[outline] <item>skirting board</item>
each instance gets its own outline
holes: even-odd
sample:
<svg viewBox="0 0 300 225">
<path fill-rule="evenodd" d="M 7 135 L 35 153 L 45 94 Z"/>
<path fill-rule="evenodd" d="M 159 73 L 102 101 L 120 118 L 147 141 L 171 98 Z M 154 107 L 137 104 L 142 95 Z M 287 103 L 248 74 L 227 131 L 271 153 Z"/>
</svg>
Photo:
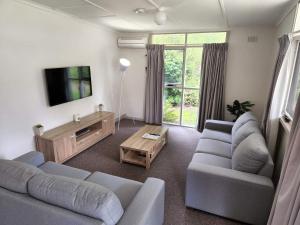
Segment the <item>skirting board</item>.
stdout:
<svg viewBox="0 0 300 225">
<path fill-rule="evenodd" d="M 120 117 L 121 120 L 126 118 L 126 114 L 122 114 Z M 118 123 L 119 119 L 119 117 L 116 117 L 115 119 L 115 123 Z"/>
<path fill-rule="evenodd" d="M 144 122 L 144 119 L 143 118 L 133 117 L 127 116 L 127 114 L 123 114 L 120 116 L 122 121 L 122 119 L 130 119 L 131 120 Z M 115 123 L 117 123 L 119 119 L 117 116 L 115 119 Z"/>
<path fill-rule="evenodd" d="M 143 118 L 133 117 L 127 116 L 126 113 L 124 118 L 126 119 L 130 119 L 131 120 L 144 122 L 145 120 Z M 121 116 L 121 118 L 122 118 L 122 117 Z"/>
</svg>

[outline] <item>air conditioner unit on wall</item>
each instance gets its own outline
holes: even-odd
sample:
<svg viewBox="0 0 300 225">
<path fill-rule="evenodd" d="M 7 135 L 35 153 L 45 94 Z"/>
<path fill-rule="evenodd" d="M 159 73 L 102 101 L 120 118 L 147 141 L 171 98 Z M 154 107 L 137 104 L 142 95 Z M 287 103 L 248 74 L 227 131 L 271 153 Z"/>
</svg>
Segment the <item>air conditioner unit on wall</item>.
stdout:
<svg viewBox="0 0 300 225">
<path fill-rule="evenodd" d="M 148 41 L 148 39 L 147 37 L 135 38 L 131 38 L 125 37 L 127 38 L 121 37 L 123 38 L 118 38 L 118 47 L 121 48 L 145 48 Z"/>
</svg>

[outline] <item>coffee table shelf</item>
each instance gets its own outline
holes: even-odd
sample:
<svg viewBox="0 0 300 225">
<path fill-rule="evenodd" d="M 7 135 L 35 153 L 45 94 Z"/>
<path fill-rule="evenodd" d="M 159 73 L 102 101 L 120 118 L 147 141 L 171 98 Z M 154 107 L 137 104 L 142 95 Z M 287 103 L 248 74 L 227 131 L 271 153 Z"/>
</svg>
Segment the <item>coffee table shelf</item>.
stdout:
<svg viewBox="0 0 300 225">
<path fill-rule="evenodd" d="M 146 160 L 145 155 L 140 155 L 138 152 L 129 150 L 129 151 L 125 152 L 123 157 L 122 162 L 126 162 L 134 164 L 139 165 L 146 167 Z"/>
<path fill-rule="evenodd" d="M 160 126 L 146 125 L 130 137 L 120 145 L 120 163 L 125 162 L 146 167 L 148 170 L 150 167 L 150 165 L 167 142 L 167 137 L 168 129 L 164 127 Z M 161 135 L 157 140 L 146 139 L 142 137 L 146 133 L 153 133 Z"/>
</svg>

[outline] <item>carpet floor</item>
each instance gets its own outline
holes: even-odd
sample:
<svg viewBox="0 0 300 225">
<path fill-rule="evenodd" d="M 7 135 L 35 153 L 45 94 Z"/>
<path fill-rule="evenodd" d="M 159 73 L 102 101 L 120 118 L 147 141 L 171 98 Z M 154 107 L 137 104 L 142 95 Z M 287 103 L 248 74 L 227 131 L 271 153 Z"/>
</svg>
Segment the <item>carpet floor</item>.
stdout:
<svg viewBox="0 0 300 225">
<path fill-rule="evenodd" d="M 134 127 L 131 120 L 121 120 L 120 130 L 91 147 L 65 163 L 67 165 L 87 170 L 93 172 L 98 171 L 126 178 L 144 182 L 147 177 L 154 177 L 163 179 L 166 183 L 165 218 L 165 225 L 240 225 L 241 223 L 229 220 L 210 214 L 197 210 L 186 208 L 184 204 L 185 192 L 185 183 L 186 169 L 192 157 L 197 143 L 199 139 L 199 133 L 195 129 L 176 126 L 168 126 L 169 130 L 168 143 L 153 162 L 150 169 L 146 170 L 145 168 L 125 163 L 119 164 L 119 147 L 121 143 L 129 137 L 141 127 L 144 126 L 144 122 L 136 122 Z"/>
</svg>

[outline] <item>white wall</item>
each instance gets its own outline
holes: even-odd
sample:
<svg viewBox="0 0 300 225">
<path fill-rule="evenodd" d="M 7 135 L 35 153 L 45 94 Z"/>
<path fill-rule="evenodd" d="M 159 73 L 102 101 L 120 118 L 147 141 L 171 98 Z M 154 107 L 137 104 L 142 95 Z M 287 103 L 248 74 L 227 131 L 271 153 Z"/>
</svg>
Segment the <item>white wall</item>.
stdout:
<svg viewBox="0 0 300 225">
<path fill-rule="evenodd" d="M 1 0 L 0 5 L 0 85 L 0 158 L 13 158 L 34 149 L 34 144 L 32 127 L 40 122 L 48 129 L 72 120 L 73 113 L 84 115 L 94 112 L 96 104 L 103 103 L 106 110 L 117 112 L 117 101 L 119 82 L 119 67 L 118 63 L 119 53 L 116 43 L 116 34 L 107 28 L 94 25 L 72 17 L 49 10 L 33 7 L 21 2 L 9 0 Z M 43 68 L 71 66 L 74 65 L 91 65 L 93 96 L 83 99 L 52 107 L 48 106 L 43 75 Z"/>
<path fill-rule="evenodd" d="M 129 59 L 131 63 L 131 65 L 126 72 L 124 80 L 124 96 L 123 94 L 124 103 L 122 106 L 123 112 L 129 117 L 135 118 L 143 121 L 144 116 L 145 98 L 146 71 L 145 68 L 147 64 L 146 49 L 140 49 L 120 48 L 120 57 L 123 57 Z M 141 33 L 119 33 L 119 37 L 147 37 L 149 34 Z"/>
<path fill-rule="evenodd" d="M 122 110 L 129 117 L 135 118 L 143 121 L 144 116 L 145 98 L 146 71 L 145 69 L 146 65 L 146 53 L 145 49 L 137 49 L 133 50 L 129 49 L 122 49 L 120 52 L 121 57 L 125 57 L 131 61 L 131 65 L 126 72 L 124 80 L 124 89 L 123 96 L 124 102 Z"/>
<path fill-rule="evenodd" d="M 252 101 L 255 105 L 253 110 L 260 120 L 266 103 L 267 94 L 270 84 L 271 77 L 274 65 L 274 51 L 275 29 L 271 28 L 249 28 L 232 28 L 230 32 L 229 41 L 229 47 L 227 69 L 225 99 L 226 104 L 231 104 L 235 99 Z M 132 61 L 132 66 L 128 71 L 125 87 L 127 94 L 126 98 L 127 98 L 124 109 L 128 116 L 132 117 L 143 118 L 145 85 L 146 76 L 145 73 L 146 60 L 145 56 L 146 52 L 145 50 L 128 49 L 121 49 L 121 56 L 126 57 Z M 254 43 L 248 43 L 248 36 L 253 36 L 253 35 L 258 37 L 258 42 Z M 145 36 L 145 34 L 132 34 L 120 33 L 119 36 Z M 230 120 L 233 118 L 226 112 L 226 119 Z"/>
<path fill-rule="evenodd" d="M 233 28 L 230 32 L 227 68 L 225 91 L 225 100 L 226 104 L 231 104 L 236 99 L 242 101 L 249 100 L 255 104 L 253 111 L 256 116 L 261 119 L 265 107 L 275 61 L 274 56 L 274 52 L 275 48 L 274 44 L 275 36 L 275 29 L 271 28 Z M 248 36 L 257 36 L 258 40 L 257 42 L 248 42 Z M 231 117 L 227 111 L 226 118 L 230 119 Z"/>
</svg>

